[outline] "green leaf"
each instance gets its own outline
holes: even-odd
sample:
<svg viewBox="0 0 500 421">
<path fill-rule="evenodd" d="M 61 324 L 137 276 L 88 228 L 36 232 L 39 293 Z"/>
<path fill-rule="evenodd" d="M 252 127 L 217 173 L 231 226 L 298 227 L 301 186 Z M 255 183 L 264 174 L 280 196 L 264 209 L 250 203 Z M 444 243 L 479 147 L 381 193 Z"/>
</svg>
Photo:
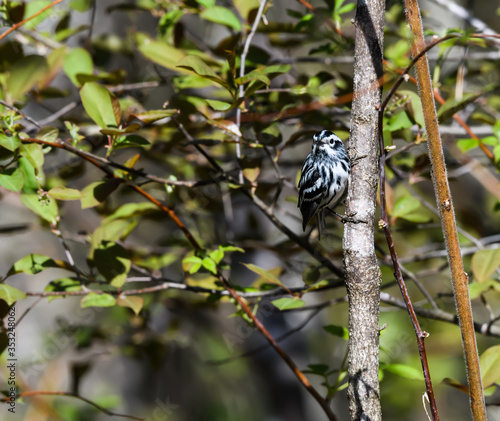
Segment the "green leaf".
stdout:
<svg viewBox="0 0 500 421">
<path fill-rule="evenodd" d="M 170 265 L 175 262 L 177 262 L 179 258 L 177 254 L 171 253 L 168 253 L 160 255 L 149 255 L 145 258 L 141 260 L 134 260 L 134 263 L 138 266 L 149 269 L 154 270 L 159 270 Z"/>
<path fill-rule="evenodd" d="M 46 126 L 39 131 L 36 136 L 37 139 L 40 139 L 52 142 L 56 141 L 59 135 L 59 130 L 55 127 L 50 126 Z"/>
<path fill-rule="evenodd" d="M 82 288 L 81 283 L 78 279 L 67 277 L 61 278 L 50 282 L 44 289 L 45 292 L 65 292 L 80 291 Z M 56 298 L 60 298 L 60 296 L 50 296 L 48 298 L 49 302 Z"/>
<path fill-rule="evenodd" d="M 240 85 L 243 85 L 250 82 L 255 81 L 260 81 L 264 83 L 265 85 L 269 85 L 271 81 L 270 81 L 269 77 L 264 74 L 261 70 L 254 70 L 241 77 L 235 79 L 235 82 Z"/>
<path fill-rule="evenodd" d="M 6 86 L 10 95 L 14 101 L 29 91 L 45 74 L 49 70 L 46 59 L 44 57 L 36 55 L 30 55 L 32 56 L 27 56 L 15 62 L 9 70 Z"/>
<path fill-rule="evenodd" d="M 309 364 L 308 366 L 308 370 L 305 371 L 305 373 L 309 373 L 318 375 L 323 376 L 325 376 L 329 370 L 329 366 L 325 364 Z"/>
<path fill-rule="evenodd" d="M 231 108 L 232 104 L 225 102 L 217 100 L 205 99 L 205 100 L 209 106 L 213 109 L 217 111 L 225 111 Z"/>
<path fill-rule="evenodd" d="M 82 209 L 84 209 L 96 206 L 107 198 L 120 184 L 120 180 L 116 179 L 110 179 L 108 180 L 100 181 L 92 183 L 85 187 L 81 192 L 81 205 Z"/>
<path fill-rule="evenodd" d="M 420 203 L 418 199 L 411 195 L 407 195 L 402 197 L 397 200 L 393 207 L 392 216 L 396 218 L 406 216 L 414 211 L 420 207 Z"/>
<path fill-rule="evenodd" d="M 323 329 L 329 333 L 335 336 L 337 336 L 343 339 L 348 340 L 349 338 L 349 333 L 348 329 L 342 326 L 332 325 L 326 325 L 328 326 L 323 326 Z"/>
<path fill-rule="evenodd" d="M 250 12 L 253 10 L 257 10 L 259 7 L 259 1 L 257 0 L 233 0 L 233 2 L 232 2 L 239 13 L 247 22 L 250 16 Z"/>
<path fill-rule="evenodd" d="M 116 301 L 116 302 L 119 306 L 131 308 L 135 314 L 138 315 L 143 307 L 144 301 L 143 297 L 137 296 L 122 296 L 124 297 L 119 296 Z"/>
<path fill-rule="evenodd" d="M 131 202 L 133 203 L 128 203 L 121 206 L 114 212 L 106 218 L 103 222 L 106 223 L 118 219 L 126 219 L 142 215 L 145 213 L 158 210 L 158 207 L 154 204 L 150 202 Z"/>
<path fill-rule="evenodd" d="M 481 283 L 477 282 L 473 282 L 469 283 L 469 296 L 471 300 L 476 298 L 478 297 L 485 292 L 493 288 L 496 281 L 495 281 L 491 279 Z"/>
<path fill-rule="evenodd" d="M 222 79 L 213 71 L 209 65 L 204 62 L 200 57 L 189 55 L 184 57 L 177 63 L 177 67 L 189 70 L 194 72 L 198 75 L 205 78 L 213 81 L 226 88 L 229 92 L 233 93 L 231 87 L 228 82 L 227 82 Z"/>
<path fill-rule="evenodd" d="M 209 253 L 209 257 L 217 264 L 224 258 L 224 251 L 220 250 L 222 249 L 217 249 L 215 250 L 214 250 Z"/>
<path fill-rule="evenodd" d="M 183 259 L 182 262 L 183 270 L 192 274 L 196 273 L 201 267 L 202 263 L 202 259 L 196 256 L 192 255 Z"/>
<path fill-rule="evenodd" d="M 24 185 L 25 179 L 23 171 L 18 168 L 9 168 L 0 173 L 0 186 L 1 186 L 11 191 L 17 192 L 21 190 Z"/>
<path fill-rule="evenodd" d="M 386 125 L 385 130 L 394 131 L 395 131 L 408 128 L 412 126 L 413 124 L 412 122 L 405 111 L 402 111 L 391 117 Z"/>
<path fill-rule="evenodd" d="M 412 380 L 424 380 L 422 372 L 414 367 L 402 364 L 381 364 L 381 368 L 384 370 L 404 378 Z"/>
<path fill-rule="evenodd" d="M 210 7 L 214 6 L 216 1 L 214 0 L 196 0 L 197 3 L 204 7 Z"/>
<path fill-rule="evenodd" d="M 186 55 L 183 51 L 175 48 L 165 43 L 153 40 L 147 36 L 141 33 L 136 36 L 139 51 L 148 59 L 168 69 L 179 71 L 180 69 L 176 66 L 179 60 L 180 60 Z M 182 69 L 181 72 L 188 73 Z"/>
<path fill-rule="evenodd" d="M 46 200 L 40 200 L 37 194 L 21 194 L 21 200 L 24 205 L 33 212 L 51 224 L 56 225 L 59 219 L 57 203 L 53 200 L 48 201 Z"/>
<path fill-rule="evenodd" d="M 496 345 L 491 347 L 487 349 L 481 354 L 480 359 L 481 372 L 483 383 L 483 387 L 486 388 L 496 383 L 500 383 L 500 345 Z"/>
<path fill-rule="evenodd" d="M 80 94 L 84 108 L 93 121 L 102 128 L 112 127 L 116 127 L 120 124 L 121 110 L 117 98 L 113 95 L 104 87 L 95 82 L 86 82 L 80 91 Z"/>
<path fill-rule="evenodd" d="M 235 14 L 231 10 L 221 6 L 214 6 L 207 8 L 200 13 L 200 18 L 207 20 L 217 23 L 225 25 L 237 31 L 241 31 L 241 24 L 239 20 Z"/>
<path fill-rule="evenodd" d="M 113 144 L 113 149 L 120 149 L 130 147 L 145 147 L 150 145 L 150 142 L 142 136 L 134 135 L 128 135 L 119 137 Z"/>
<path fill-rule="evenodd" d="M 282 134 L 280 130 L 278 125 L 275 123 L 257 131 L 257 137 L 260 142 L 265 145 L 270 146 L 276 146 L 282 142 Z"/>
<path fill-rule="evenodd" d="M 410 116 L 415 122 L 415 123 L 421 127 L 425 127 L 425 123 L 423 114 L 423 110 L 421 100 L 419 95 L 415 92 L 407 90 L 401 90 L 397 93 L 406 97 L 410 100 L 405 105 L 406 110 Z M 404 48 L 408 49 L 407 43 L 406 43 Z"/>
<path fill-rule="evenodd" d="M 129 118 L 129 122 L 133 120 L 133 119 L 137 119 L 141 121 L 146 124 L 150 124 L 157 121 L 165 118 L 170 117 L 179 113 L 179 111 L 175 109 L 160 109 L 156 110 L 151 110 L 141 113 L 132 114 Z"/>
<path fill-rule="evenodd" d="M 267 281 L 273 284 L 275 284 L 281 287 L 285 287 L 282 283 L 274 274 L 269 271 L 259 267 L 253 264 L 249 264 L 241 263 L 250 270 L 258 274 L 262 277 Z"/>
<path fill-rule="evenodd" d="M 62 201 L 71 200 L 79 200 L 81 197 L 81 193 L 79 190 L 68 188 L 60 185 L 54 187 L 48 191 L 49 196 L 57 200 L 64 200 Z"/>
<path fill-rule="evenodd" d="M 214 274 L 217 274 L 217 267 L 215 261 L 213 260 L 209 257 L 205 257 L 202 261 L 202 265 L 205 269 Z"/>
<path fill-rule="evenodd" d="M 500 267 L 500 248 L 493 249 L 481 250 L 475 253 L 472 257 L 471 264 L 471 268 L 475 278 L 480 283 L 485 281 L 489 279 L 492 274 Z"/>
<path fill-rule="evenodd" d="M 68 77 L 75 86 L 80 87 L 85 83 L 85 79 L 80 76 L 85 76 L 93 75 L 94 69 L 92 58 L 88 51 L 82 48 L 74 48 L 65 56 L 64 61 L 63 67 L 64 71 Z"/>
<path fill-rule="evenodd" d="M 17 135 L 13 136 L 8 136 L 4 133 L 0 133 L 0 146 L 4 147 L 10 151 L 14 151 L 20 147 L 21 146 L 21 142 L 18 136 Z"/>
<path fill-rule="evenodd" d="M 113 241 L 112 242 L 125 239 L 136 226 L 137 224 L 137 220 L 118 219 L 110 221 L 103 222 L 100 226 L 95 229 L 91 239 L 91 244 L 89 252 L 89 258 L 93 259 L 95 250 L 100 247 L 103 242 Z"/>
<path fill-rule="evenodd" d="M 20 150 L 21 156 L 25 157 L 36 170 L 40 170 L 44 163 L 44 154 L 41 145 L 32 143 L 28 144 L 22 144 Z"/>
<path fill-rule="evenodd" d="M 51 268 L 69 268 L 70 266 L 65 262 L 59 261 L 57 262 L 51 258 L 47 256 L 38 254 L 29 254 L 16 262 L 11 268 L 6 276 L 9 276 L 20 273 L 30 274 L 31 275 L 36 274 L 46 269 Z"/>
<path fill-rule="evenodd" d="M 25 20 L 41 10 L 52 3 L 48 0 L 36 0 L 25 3 L 24 18 Z M 48 9 L 33 19 L 25 23 L 25 27 L 29 29 L 34 29 L 42 22 L 49 17 L 51 13 L 51 9 Z"/>
<path fill-rule="evenodd" d="M 479 146 L 479 144 L 478 140 L 471 138 L 467 138 L 469 139 L 461 139 L 457 141 L 457 145 L 461 152 L 465 153 Z"/>
<path fill-rule="evenodd" d="M 239 247 L 228 245 L 230 246 L 227 246 L 219 245 L 219 249 L 225 252 L 231 252 L 235 251 L 238 252 L 245 253 L 245 250 Z"/>
<path fill-rule="evenodd" d="M 116 303 L 116 299 L 112 295 L 105 293 L 98 293 L 90 292 L 81 299 L 80 304 L 80 308 L 93 307 L 113 307 Z"/>
<path fill-rule="evenodd" d="M 113 242 L 102 242 L 100 247 L 94 250 L 93 257 L 93 263 L 98 270 L 111 285 L 117 288 L 121 287 L 125 282 L 131 267 L 131 262 L 125 249 L 120 245 Z"/>
<path fill-rule="evenodd" d="M 448 99 L 438 110 L 438 119 L 440 124 L 442 124 L 452 117 L 456 113 L 460 111 L 484 94 L 481 92 L 477 93 L 468 93 L 463 95 L 462 99 L 457 101 L 455 98 Z"/>
<path fill-rule="evenodd" d="M 26 294 L 20 290 L 9 285 L 5 284 L 1 283 L 3 284 L 0 284 L 0 299 L 6 302 L 9 306 L 19 300 L 24 299 L 26 298 Z"/>
<path fill-rule="evenodd" d="M 272 304 L 278 308 L 280 310 L 287 310 L 300 308 L 304 306 L 305 304 L 306 303 L 302 300 L 297 298 L 290 298 L 284 297 L 272 301 Z"/>
</svg>

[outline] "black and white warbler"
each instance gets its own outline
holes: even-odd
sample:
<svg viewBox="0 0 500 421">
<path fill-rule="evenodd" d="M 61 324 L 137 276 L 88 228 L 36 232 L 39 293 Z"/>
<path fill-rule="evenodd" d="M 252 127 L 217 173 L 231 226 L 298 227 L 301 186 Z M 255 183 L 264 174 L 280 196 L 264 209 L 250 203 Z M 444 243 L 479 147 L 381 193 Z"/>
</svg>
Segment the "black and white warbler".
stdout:
<svg viewBox="0 0 500 421">
<path fill-rule="evenodd" d="M 298 206 L 302 214 L 303 220 L 303 231 L 314 215 L 317 215 L 317 224 L 319 232 L 319 238 L 324 227 L 324 212 L 327 207 L 334 207 L 342 197 L 346 188 L 351 166 L 350 161 L 340 138 L 328 130 L 322 130 L 314 135 L 312 148 L 303 165 L 300 180 L 298 184 L 299 192 Z"/>
</svg>

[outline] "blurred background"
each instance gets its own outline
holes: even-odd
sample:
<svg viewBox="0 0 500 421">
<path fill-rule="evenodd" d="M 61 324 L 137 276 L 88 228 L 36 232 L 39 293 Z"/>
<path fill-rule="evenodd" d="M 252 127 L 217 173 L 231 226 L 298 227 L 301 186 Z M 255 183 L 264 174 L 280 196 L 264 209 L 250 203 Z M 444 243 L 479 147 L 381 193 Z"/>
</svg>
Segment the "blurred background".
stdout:
<svg viewBox="0 0 500 421">
<path fill-rule="evenodd" d="M 72 139 L 80 149 L 170 181 L 203 181 L 198 185 L 166 185 L 133 175 L 129 178 L 174 210 L 207 251 L 230 244 L 245 251 L 226 251 L 221 265 L 231 284 L 239 286 L 263 323 L 320 392 L 332 400 L 332 409 L 340 420 L 349 418 L 346 393 L 347 303 L 342 278 L 317 262 L 315 252 L 325 256 L 342 272 L 342 223 L 327 216 L 327 233 L 320 241 L 312 223 L 302 234 L 296 185 L 301 165 L 310 150 L 313 133 L 326 127 L 348 142 L 354 46 L 353 1 L 269 1 L 248 52 L 245 75 L 254 71 L 253 79 L 238 82 L 242 52 L 260 2 L 256 1 L 65 0 L 0 41 L 0 98 L 26 115 L 9 126 L 9 107 L 2 106 L 2 130 L 40 137 L 40 127 L 57 127 L 61 139 Z M 56 227 L 25 205 L 19 192 L 1 185 L 0 190 L 0 273 L 6 284 L 31 295 L 17 302 L 17 387 L 22 391 L 63 391 L 82 396 L 110 411 L 149 420 L 286 421 L 326 419 L 324 413 L 266 341 L 243 317 L 230 299 L 209 291 L 221 288 L 206 267 L 191 275 L 185 257 L 194 254 L 175 222 L 153 207 L 116 216 L 124 204 L 143 203 L 144 199 L 123 185 L 89 208 L 81 200 L 57 202 L 60 220 Z M 499 1 L 421 1 L 421 8 L 429 39 L 453 31 L 463 36 L 441 44 L 428 53 L 435 85 L 446 102 L 441 107 L 443 141 L 476 320 L 492 327 L 485 335 L 478 334 L 479 352 L 499 344 L 499 294 L 500 196 L 498 165 L 500 158 L 499 43 L 467 38 L 469 32 L 500 31 Z M 420 308 L 456 314 L 434 195 L 415 83 L 405 82 L 387 109 L 383 139 L 390 149 L 388 188 L 392 230 L 414 303 Z M 381 309 L 381 401 L 385 420 L 425 420 L 422 397 L 425 391 L 414 334 L 407 312 L 394 304 L 401 299 L 393 274 L 383 231 L 376 232 L 376 246 L 383 275 L 383 301 Z M 422 329 L 430 333 L 427 352 L 441 419 L 470 420 L 467 395 L 447 382 L 466 382 L 459 327 L 453 323 L 421 317 Z M 94 254 L 101 238 L 117 243 L 130 264 L 122 290 L 142 290 L 166 281 L 186 286 L 136 294 L 143 299 L 137 312 L 129 305 L 81 307 L 82 295 L 55 297 L 50 292 L 100 290 L 118 294 Z M 179 114 L 142 125 L 135 139 L 118 138 L 113 147 L 83 105 L 78 89 L 95 80 L 119 98 L 122 124 L 147 110 L 176 109 Z M 81 191 L 105 177 L 99 169 L 65 150 L 44 150 L 44 162 L 22 186 L 22 194 L 38 194 L 60 185 Z M 109 420 L 109 414 L 75 397 L 39 395 L 18 400 L 14 416 L 1 404 L 2 420 Z M 385 45 L 386 93 L 411 59 L 402 3 L 388 0 Z M 2 22 L 6 28 L 50 5 L 51 1 L 2 1 Z M 242 265 L 253 264 L 278 277 L 283 285 L 305 292 L 299 307 L 280 310 L 273 301 L 287 294 L 280 288 L 273 290 L 266 277 Z M 245 189 L 258 197 L 253 200 L 237 186 L 220 179 L 220 173 L 195 146 L 199 146 L 231 176 L 239 177 L 234 133 L 240 131 Z M 184 55 L 200 56 L 229 88 L 176 65 Z M 31 270 L 12 269 L 17 261 L 30 254 L 49 256 L 58 266 Z M 499 398 L 494 379 L 487 398 L 489 420 L 500 420 Z M 312 256 L 272 220 L 271 215 L 311 245 Z M 455 110 L 483 143 L 483 150 L 451 116 Z M 234 128 L 240 103 L 234 86 L 240 82 L 245 89 L 240 128 Z M 2 170 L 19 158 L 4 150 L 1 157 Z M 82 276 L 56 262 L 67 261 L 69 252 Z M 4 351 L 0 370 L 4 379 L 9 375 Z M 42 57 L 46 66 L 34 66 L 30 56 Z M 109 217 L 122 222 L 111 228 Z M 24 160 L 16 164 L 27 174 Z M 8 305 L 0 300 L 3 316 Z M 24 86 L 13 93 L 14 83 Z"/>
</svg>

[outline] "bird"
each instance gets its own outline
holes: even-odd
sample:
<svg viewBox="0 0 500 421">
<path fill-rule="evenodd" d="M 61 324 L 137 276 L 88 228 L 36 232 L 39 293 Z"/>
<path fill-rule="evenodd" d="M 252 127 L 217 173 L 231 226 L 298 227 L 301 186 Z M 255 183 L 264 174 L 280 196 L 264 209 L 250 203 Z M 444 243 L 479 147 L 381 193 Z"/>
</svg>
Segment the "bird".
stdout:
<svg viewBox="0 0 500 421">
<path fill-rule="evenodd" d="M 304 161 L 298 186 L 299 192 L 298 203 L 303 219 L 303 232 L 310 220 L 316 215 L 319 239 L 325 226 L 324 219 L 324 213 L 325 209 L 334 207 L 343 196 L 347 186 L 351 168 L 350 161 L 341 139 L 331 131 L 323 130 L 316 133 L 313 137 L 312 150 Z"/>
</svg>

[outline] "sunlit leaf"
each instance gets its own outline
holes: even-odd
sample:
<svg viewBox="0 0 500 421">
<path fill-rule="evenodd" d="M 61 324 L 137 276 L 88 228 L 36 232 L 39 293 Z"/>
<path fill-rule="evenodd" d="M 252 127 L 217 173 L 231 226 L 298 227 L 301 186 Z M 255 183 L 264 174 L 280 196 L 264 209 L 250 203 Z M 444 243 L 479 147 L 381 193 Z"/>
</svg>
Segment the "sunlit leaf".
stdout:
<svg viewBox="0 0 500 421">
<path fill-rule="evenodd" d="M 284 297 L 272 301 L 272 304 L 278 308 L 280 310 L 288 310 L 295 309 L 303 307 L 306 303 L 302 300 L 297 298 L 290 298 Z"/>
<path fill-rule="evenodd" d="M 73 84 L 78 87 L 82 86 L 85 82 L 85 80 L 78 76 L 87 75 L 93 75 L 94 67 L 93 63 L 92 58 L 88 51 L 82 48 L 74 48 L 68 53 L 64 59 L 63 69 L 66 74 Z"/>
<path fill-rule="evenodd" d="M 62 201 L 71 200 L 77 200 L 81 198 L 81 192 L 78 190 L 65 187 L 65 186 L 60 185 L 54 187 L 48 191 L 49 196 L 57 200 L 64 200 Z"/>
<path fill-rule="evenodd" d="M 80 94 L 84 108 L 93 121 L 102 128 L 112 127 L 116 127 L 119 125 L 120 121 L 121 112 L 118 100 L 104 87 L 95 82 L 89 82 L 84 85 L 80 91 Z"/>
<path fill-rule="evenodd" d="M 207 20 L 217 23 L 225 25 L 237 31 L 241 31 L 241 24 L 239 20 L 235 14 L 229 9 L 221 6 L 213 6 L 207 8 L 200 13 L 200 17 Z"/>
<path fill-rule="evenodd" d="M 496 345 L 487 349 L 481 354 L 480 358 L 481 374 L 483 382 L 483 387 L 486 388 L 496 383 L 500 383 L 500 345 Z"/>
<path fill-rule="evenodd" d="M 400 198 L 395 202 L 392 214 L 393 217 L 402 217 L 406 216 L 414 211 L 420 207 L 420 202 L 415 196 L 407 195 Z"/>
<path fill-rule="evenodd" d="M 105 293 L 101 293 L 90 292 L 81 299 L 80 304 L 80 308 L 93 307 L 113 307 L 116 303 L 116 299 L 112 295 Z"/>
<path fill-rule="evenodd" d="M 1 283 L 0 286 L 0 299 L 6 302 L 9 306 L 16 302 L 16 301 L 21 300 L 26 298 L 26 294 L 22 291 L 18 289 L 7 284 Z"/>
<path fill-rule="evenodd" d="M 198 75 L 205 78 L 213 81 L 224 87 L 231 93 L 234 93 L 229 83 L 224 80 L 215 73 L 209 65 L 205 63 L 202 59 L 193 55 L 189 55 L 184 57 L 177 63 L 177 67 L 189 70 L 194 72 Z"/>
<path fill-rule="evenodd" d="M 472 256 L 471 265 L 472 271 L 476 280 L 481 283 L 487 280 L 500 266 L 500 247 L 495 249 L 491 249 L 481 250 L 477 252 Z"/>
<path fill-rule="evenodd" d="M 20 147 L 21 146 L 21 142 L 18 136 L 17 135 L 13 136 L 9 136 L 3 133 L 0 133 L 0 146 L 4 147 L 10 151 L 14 151 Z"/>
<path fill-rule="evenodd" d="M 36 254 L 29 254 L 16 262 L 11 268 L 8 273 L 8 277 L 14 274 L 23 273 L 32 275 L 38 273 L 46 269 L 53 268 L 58 268 L 67 269 L 71 267 L 68 263 L 61 261 L 56 261 L 49 257 L 44 255 Z"/>
<path fill-rule="evenodd" d="M 25 206 L 43 219 L 50 223 L 56 225 L 59 219 L 57 204 L 55 200 L 46 200 L 44 199 L 40 200 L 38 194 L 21 194 L 21 201 Z"/>
<path fill-rule="evenodd" d="M 157 110 L 151 110 L 141 113 L 131 114 L 129 118 L 129 122 L 133 120 L 133 119 L 137 119 L 141 121 L 146 124 L 150 124 L 157 121 L 174 115 L 179 113 L 179 111 L 174 109 L 159 109 Z"/>
<path fill-rule="evenodd" d="M 35 169 L 40 170 L 44 163 L 44 154 L 41 145 L 36 144 L 32 143 L 28 143 L 26 144 L 22 144 L 20 150 L 21 156 L 25 157 Z"/>
<path fill-rule="evenodd" d="M 18 168 L 8 168 L 0 173 L 0 186 L 1 186 L 11 191 L 17 192 L 21 190 L 24 185 L 25 177 L 23 171 Z"/>
<path fill-rule="evenodd" d="M 424 380 L 423 376 L 422 371 L 411 366 L 403 364 L 381 364 L 381 368 L 384 370 L 410 380 Z"/>
<path fill-rule="evenodd" d="M 112 179 L 108 180 L 100 181 L 89 184 L 81 192 L 81 205 L 82 209 L 96 206 L 107 198 L 120 184 L 120 180 L 116 179 Z"/>
<path fill-rule="evenodd" d="M 133 312 L 137 315 L 139 314 L 142 308 L 144 303 L 144 299 L 142 297 L 138 296 L 126 295 L 128 296 L 119 296 L 116 301 L 118 305 L 123 307 L 127 307 L 133 310 Z"/>
</svg>

